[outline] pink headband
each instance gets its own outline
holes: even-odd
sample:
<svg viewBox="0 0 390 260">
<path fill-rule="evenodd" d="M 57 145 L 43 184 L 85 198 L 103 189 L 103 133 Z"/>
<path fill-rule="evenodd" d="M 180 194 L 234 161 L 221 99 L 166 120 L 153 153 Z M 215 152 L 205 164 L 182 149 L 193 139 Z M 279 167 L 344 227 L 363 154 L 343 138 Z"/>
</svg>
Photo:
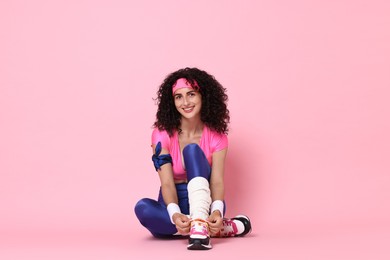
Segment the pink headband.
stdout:
<svg viewBox="0 0 390 260">
<path fill-rule="evenodd" d="M 172 88 L 172 93 L 173 95 L 176 91 L 177 90 L 183 88 L 192 88 L 194 87 L 190 84 L 191 83 L 186 80 L 188 79 L 183 78 L 179 78 L 175 83 Z M 194 86 L 197 87 L 198 87 L 198 85 L 196 81 L 194 81 Z"/>
</svg>

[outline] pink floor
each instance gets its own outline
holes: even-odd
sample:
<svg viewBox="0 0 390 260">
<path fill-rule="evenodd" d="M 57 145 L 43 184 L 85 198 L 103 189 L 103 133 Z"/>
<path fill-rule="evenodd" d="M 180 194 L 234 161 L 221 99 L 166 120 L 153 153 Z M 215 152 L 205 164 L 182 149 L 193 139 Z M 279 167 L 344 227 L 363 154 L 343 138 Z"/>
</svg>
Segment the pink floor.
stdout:
<svg viewBox="0 0 390 260">
<path fill-rule="evenodd" d="M 141 228 L 135 226 L 134 230 L 112 231 L 80 231 L 68 232 L 64 231 L 48 232 L 1 232 L 0 237 L 0 259 L 4 260 L 41 259 L 117 259 L 137 259 L 141 257 L 145 259 L 196 259 L 200 256 L 206 256 L 210 259 L 223 259 L 227 257 L 242 259 L 330 259 L 334 260 L 349 259 L 357 260 L 364 259 L 386 260 L 390 259 L 390 234 L 389 229 L 371 228 L 347 230 L 308 231 L 297 233 L 263 233 L 259 231 L 253 232 L 248 236 L 243 238 L 212 239 L 213 249 L 208 251 L 190 251 L 186 249 L 186 239 L 170 240 L 158 240 L 151 237 Z"/>
</svg>

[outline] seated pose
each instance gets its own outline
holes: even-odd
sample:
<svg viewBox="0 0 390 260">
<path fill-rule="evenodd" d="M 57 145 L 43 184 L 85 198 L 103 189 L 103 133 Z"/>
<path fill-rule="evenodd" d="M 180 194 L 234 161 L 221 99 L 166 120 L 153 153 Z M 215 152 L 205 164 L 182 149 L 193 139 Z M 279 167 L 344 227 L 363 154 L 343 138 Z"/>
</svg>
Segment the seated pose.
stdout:
<svg viewBox="0 0 390 260">
<path fill-rule="evenodd" d="M 149 230 L 153 236 L 160 238 L 174 238 L 180 236 L 188 236 L 188 249 L 193 250 L 212 249 L 210 237 L 231 237 L 244 236 L 251 231 L 251 223 L 248 217 L 244 215 L 239 215 L 233 218 L 223 218 L 226 210 L 224 198 L 224 167 L 228 144 L 227 132 L 230 118 L 226 103 L 228 98 L 226 94 L 226 89 L 211 75 L 204 71 L 194 68 L 185 68 L 169 74 L 161 85 L 157 93 L 158 108 L 152 134 L 153 162 L 161 183 L 158 199 L 142 198 L 135 206 L 135 213 L 141 224 Z"/>
</svg>

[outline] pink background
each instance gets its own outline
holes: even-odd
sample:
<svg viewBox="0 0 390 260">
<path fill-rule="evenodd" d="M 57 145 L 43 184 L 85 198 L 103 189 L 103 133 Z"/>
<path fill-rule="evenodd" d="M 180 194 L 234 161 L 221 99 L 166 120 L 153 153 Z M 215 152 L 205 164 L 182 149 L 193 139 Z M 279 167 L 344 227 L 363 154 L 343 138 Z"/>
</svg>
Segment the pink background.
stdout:
<svg viewBox="0 0 390 260">
<path fill-rule="evenodd" d="M 251 217 L 254 228 L 250 236 L 238 239 L 214 239 L 214 250 L 207 253 L 210 257 L 225 256 L 270 259 L 389 259 L 390 229 L 390 101 L 390 2 L 385 0 L 285 1 L 140 1 L 110 0 L 44 1 L 2 0 L 0 7 L 0 259 L 124 259 L 170 255 L 197 259 L 199 254 L 185 250 L 185 240 L 163 241 L 152 239 L 133 214 L 134 204 L 142 197 L 156 197 L 159 185 L 151 160 L 150 136 L 156 108 L 153 100 L 158 86 L 168 73 L 187 66 L 201 68 L 211 73 L 227 88 L 232 119 L 226 178 L 228 217 L 243 212 Z"/>
</svg>

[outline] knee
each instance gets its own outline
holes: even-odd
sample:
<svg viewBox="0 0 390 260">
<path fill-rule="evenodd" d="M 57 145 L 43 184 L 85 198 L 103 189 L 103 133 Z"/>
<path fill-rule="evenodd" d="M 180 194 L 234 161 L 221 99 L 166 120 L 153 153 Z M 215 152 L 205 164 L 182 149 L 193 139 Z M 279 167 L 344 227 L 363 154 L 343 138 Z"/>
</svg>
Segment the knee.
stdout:
<svg viewBox="0 0 390 260">
<path fill-rule="evenodd" d="M 144 198 L 140 200 L 136 203 L 136 204 L 134 208 L 135 213 L 138 219 L 141 220 L 148 217 L 148 212 L 150 212 L 150 206 L 152 202 L 152 200 L 148 198 Z"/>
<path fill-rule="evenodd" d="M 186 145 L 183 150 L 183 154 L 186 155 L 202 152 L 202 151 L 199 145 L 195 143 L 191 143 L 187 145 Z"/>
</svg>

